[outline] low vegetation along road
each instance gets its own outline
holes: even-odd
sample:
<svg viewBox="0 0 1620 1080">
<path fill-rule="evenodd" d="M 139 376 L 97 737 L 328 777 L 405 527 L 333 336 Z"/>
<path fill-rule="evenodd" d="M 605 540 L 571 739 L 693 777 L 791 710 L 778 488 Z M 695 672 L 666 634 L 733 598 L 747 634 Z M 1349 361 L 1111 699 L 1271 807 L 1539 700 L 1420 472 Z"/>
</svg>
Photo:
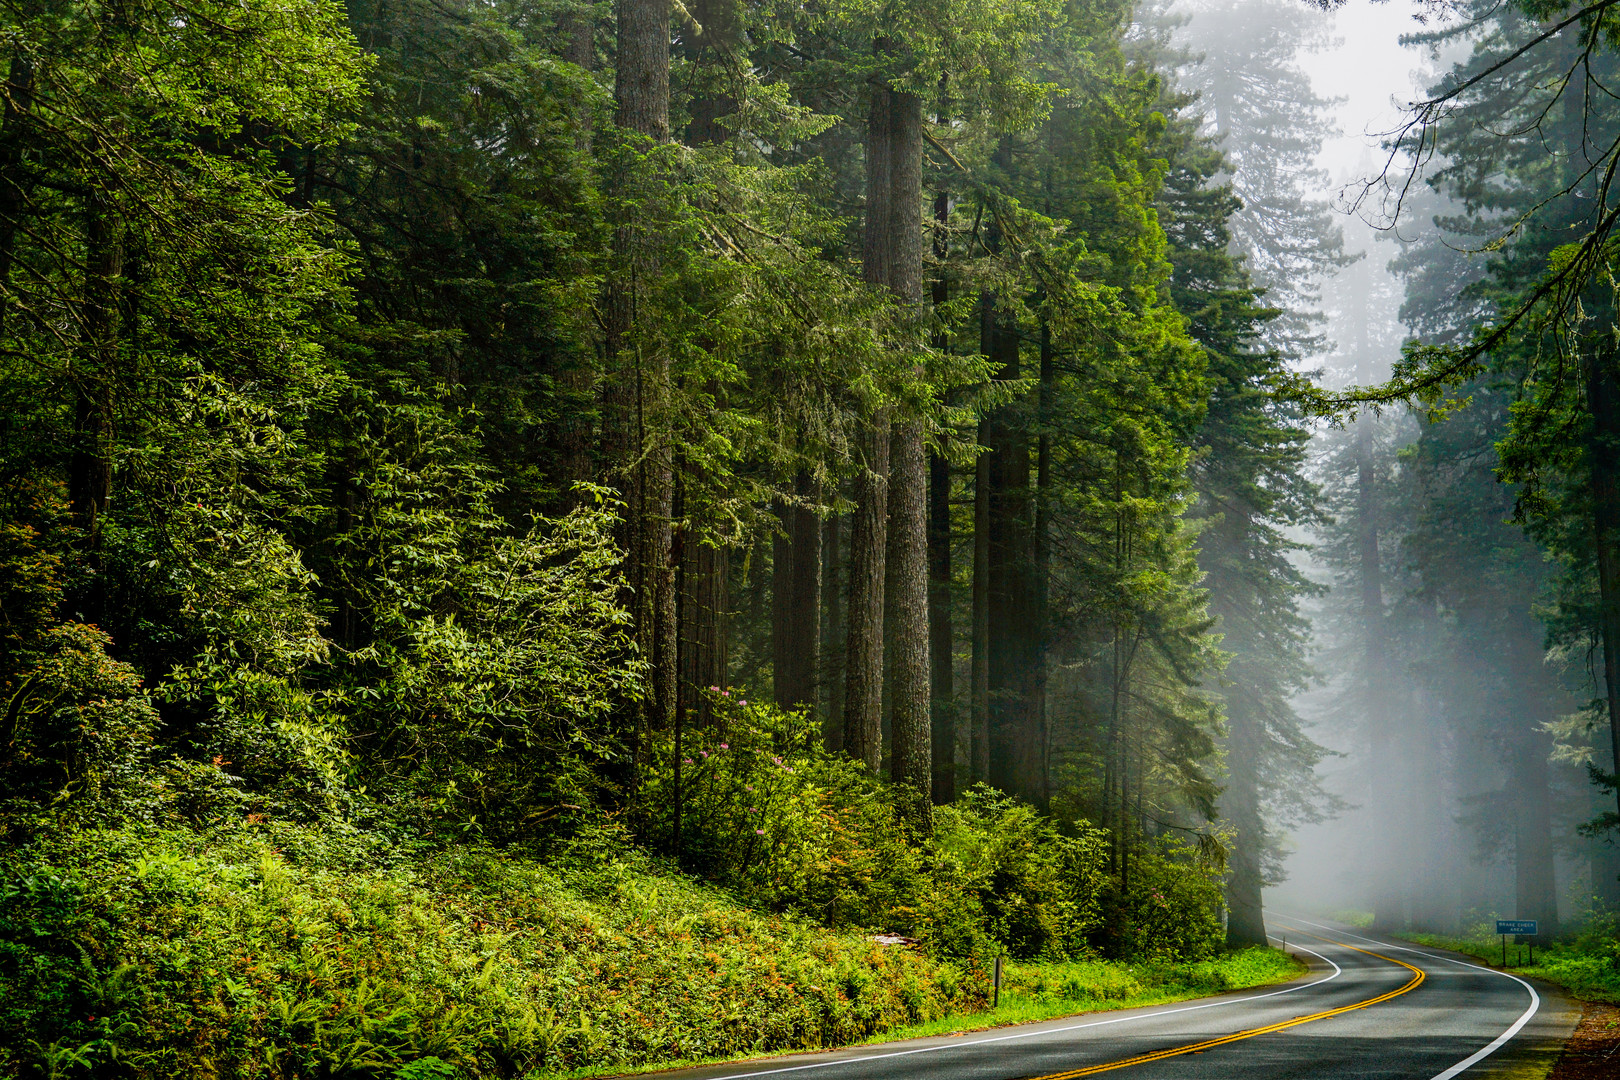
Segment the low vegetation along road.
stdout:
<svg viewBox="0 0 1620 1080">
<path fill-rule="evenodd" d="M 1565 1001 L 1511 974 L 1437 952 L 1363 936 L 1344 928 L 1298 918 L 1273 919 L 1272 933 L 1285 936 L 1290 950 L 1311 960 L 1311 974 L 1291 984 L 1188 1003 L 1085 1016 L 1000 1030 L 662 1074 L 680 1080 L 743 1080 L 760 1076 L 791 1080 L 1066 1080 L 1112 1072 L 1162 1080 L 1265 1080 L 1269 1078 L 1400 1078 L 1448 1080 L 1459 1075 L 1545 1075 L 1533 1065 L 1548 1061 L 1577 1019 Z"/>
</svg>

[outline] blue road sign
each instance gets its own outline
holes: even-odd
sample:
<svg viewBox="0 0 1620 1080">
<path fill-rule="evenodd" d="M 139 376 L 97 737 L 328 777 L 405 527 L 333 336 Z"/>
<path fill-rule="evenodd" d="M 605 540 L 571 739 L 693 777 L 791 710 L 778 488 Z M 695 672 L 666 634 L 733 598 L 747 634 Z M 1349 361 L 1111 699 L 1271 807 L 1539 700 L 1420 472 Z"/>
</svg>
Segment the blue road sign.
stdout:
<svg viewBox="0 0 1620 1080">
<path fill-rule="evenodd" d="M 1500 935 L 1538 935 L 1538 922 L 1534 920 L 1496 920 L 1496 932 Z"/>
</svg>

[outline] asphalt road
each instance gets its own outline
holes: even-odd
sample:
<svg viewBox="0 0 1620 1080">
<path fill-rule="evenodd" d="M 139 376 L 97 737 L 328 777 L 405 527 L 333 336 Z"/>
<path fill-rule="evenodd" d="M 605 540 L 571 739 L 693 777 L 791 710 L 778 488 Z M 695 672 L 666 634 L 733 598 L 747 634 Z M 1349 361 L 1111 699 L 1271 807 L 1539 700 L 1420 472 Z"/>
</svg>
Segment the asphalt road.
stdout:
<svg viewBox="0 0 1620 1080">
<path fill-rule="evenodd" d="M 1310 919 L 1273 915 L 1267 928 L 1311 964 L 1311 974 L 1293 983 L 1171 1005 L 1089 1015 L 952 1037 L 929 1038 L 832 1052 L 781 1057 L 658 1074 L 681 1080 L 741 1080 L 754 1077 L 796 1080 L 1067 1080 L 1108 1073 L 1125 1080 L 1445 1080 L 1458 1076 L 1545 1075 L 1533 1066 L 1546 1063 L 1573 1027 L 1578 1015 L 1556 991 L 1445 953 L 1373 939 Z"/>
</svg>

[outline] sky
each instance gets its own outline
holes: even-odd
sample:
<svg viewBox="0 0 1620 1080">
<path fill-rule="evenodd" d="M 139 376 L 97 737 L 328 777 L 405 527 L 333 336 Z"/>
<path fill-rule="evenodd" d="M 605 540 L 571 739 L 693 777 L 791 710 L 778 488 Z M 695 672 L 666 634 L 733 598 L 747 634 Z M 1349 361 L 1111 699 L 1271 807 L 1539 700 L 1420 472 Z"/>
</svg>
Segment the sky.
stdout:
<svg viewBox="0 0 1620 1080">
<path fill-rule="evenodd" d="M 1339 131 L 1325 141 L 1319 161 L 1339 184 L 1357 178 L 1358 165 L 1377 154 L 1377 133 L 1393 128 L 1401 116 L 1401 106 L 1420 92 L 1413 73 L 1429 66 L 1425 50 L 1401 47 L 1399 37 L 1420 28 L 1412 19 L 1419 6 L 1408 0 L 1391 0 L 1376 4 L 1366 0 L 1352 0 L 1333 16 L 1338 46 L 1308 55 L 1306 65 L 1318 94 L 1329 99 L 1341 99 L 1335 110 Z"/>
</svg>

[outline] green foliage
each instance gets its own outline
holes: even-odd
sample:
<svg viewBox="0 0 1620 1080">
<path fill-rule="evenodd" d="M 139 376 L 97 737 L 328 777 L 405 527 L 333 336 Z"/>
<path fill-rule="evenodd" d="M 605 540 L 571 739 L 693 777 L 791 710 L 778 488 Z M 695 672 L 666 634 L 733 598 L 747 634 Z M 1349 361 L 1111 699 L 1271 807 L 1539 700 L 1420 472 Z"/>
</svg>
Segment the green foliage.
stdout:
<svg viewBox="0 0 1620 1080">
<path fill-rule="evenodd" d="M 1082 821 L 1067 835 L 1050 818 L 981 784 L 973 787 L 957 803 L 936 809 L 937 878 L 930 908 L 931 935 L 943 948 L 966 952 L 980 934 L 1015 957 L 1061 959 L 1088 954 L 1092 933 L 1101 925 L 1101 899 L 1107 883 L 1104 868 L 1105 835 Z"/>
<path fill-rule="evenodd" d="M 647 777 L 647 805 L 657 808 L 653 834 L 673 843 L 675 809 L 681 809 L 681 855 L 683 864 L 734 889 L 739 895 L 773 910 L 795 910 L 830 925 L 913 931 L 914 909 L 926 878 L 925 856 L 901 829 L 888 791 L 861 763 L 823 749 L 818 725 L 799 714 L 788 714 L 729 690 L 711 690 L 716 721 L 713 729 L 688 738 L 682 747 L 680 800 L 676 800 L 674 747 L 667 741 L 660 745 L 661 766 Z"/>
<path fill-rule="evenodd" d="M 828 932 L 799 919 L 750 914 L 710 888 L 655 872 L 608 835 L 549 865 L 488 848 L 414 849 L 395 836 L 239 822 L 206 831 L 88 831 L 41 840 L 8 860 L 0 876 L 0 1072 L 31 1074 L 71 1051 L 92 1066 L 150 1078 L 214 1070 L 240 1076 L 326 1075 L 519 1076 L 530 1072 L 836 1045 L 981 1004 L 984 980 L 856 934 Z"/>
<path fill-rule="evenodd" d="M 1200 860 L 1188 845 L 1166 838 L 1137 852 L 1131 862 L 1129 878 L 1118 884 L 1107 900 L 1108 918 L 1113 925 L 1112 947 L 1120 957 L 1149 957 L 1165 960 L 1204 960 L 1214 955 L 1223 941 L 1221 914 L 1223 901 L 1220 870 Z"/>
<path fill-rule="evenodd" d="M 1208 957 L 1219 942 L 1220 878 L 1197 861 L 1190 850 L 1168 843 L 1146 848 L 1133 860 L 1127 887 L 1106 872 L 1107 835 L 1082 821 L 1066 829 L 1028 805 L 980 784 L 936 811 L 933 835 L 914 838 L 899 822 L 890 792 L 857 763 L 822 748 L 817 725 L 800 714 L 787 714 L 727 689 L 711 689 L 714 728 L 684 738 L 678 799 L 672 742 L 658 743 L 658 764 L 647 773 L 647 806 L 658 808 L 652 832 L 662 846 L 674 845 L 676 810 L 680 810 L 682 863 L 770 910 L 800 912 L 832 926 L 858 926 L 915 936 L 933 955 L 983 960 L 1003 950 L 1018 958 L 1059 960 L 1092 955 L 1100 934 L 1114 926 L 1130 927 L 1113 947 L 1123 955 L 1186 959 Z"/>
</svg>

